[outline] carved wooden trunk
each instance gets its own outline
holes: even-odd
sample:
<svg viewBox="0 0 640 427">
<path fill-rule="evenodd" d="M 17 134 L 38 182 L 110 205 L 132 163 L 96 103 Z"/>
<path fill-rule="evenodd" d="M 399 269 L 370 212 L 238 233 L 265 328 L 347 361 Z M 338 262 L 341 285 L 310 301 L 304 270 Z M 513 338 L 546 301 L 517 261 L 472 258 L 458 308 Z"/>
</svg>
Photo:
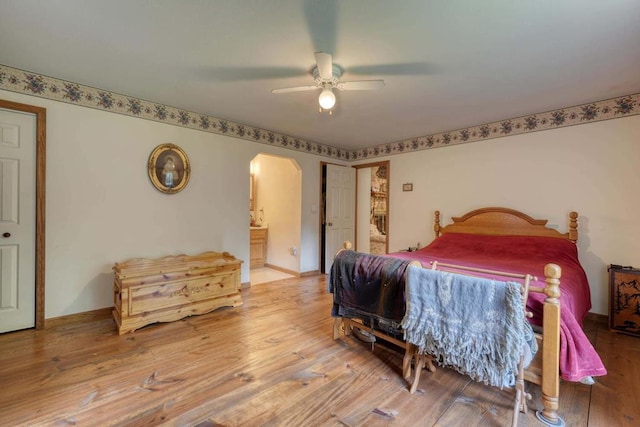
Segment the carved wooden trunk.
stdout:
<svg viewBox="0 0 640 427">
<path fill-rule="evenodd" d="M 240 292 L 240 270 L 242 261 L 237 259 L 228 253 L 207 252 L 194 256 L 182 255 L 153 259 L 137 258 L 114 264 L 114 307 L 113 314 L 120 335 L 152 323 L 174 321 L 188 316 L 202 314 L 224 306 L 238 306 L 242 304 Z"/>
</svg>

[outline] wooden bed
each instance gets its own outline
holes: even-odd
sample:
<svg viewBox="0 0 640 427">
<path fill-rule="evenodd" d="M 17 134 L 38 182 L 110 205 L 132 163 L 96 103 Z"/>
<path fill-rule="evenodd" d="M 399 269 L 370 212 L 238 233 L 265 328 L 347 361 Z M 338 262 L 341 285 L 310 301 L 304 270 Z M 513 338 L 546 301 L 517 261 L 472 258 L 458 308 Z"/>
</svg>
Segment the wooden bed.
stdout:
<svg viewBox="0 0 640 427">
<path fill-rule="evenodd" d="M 541 286 L 532 285 L 529 289 L 529 293 L 543 293 L 542 331 L 536 334 L 539 347 L 536 357 L 524 374 L 526 380 L 541 386 L 543 409 L 536 414 L 541 421 L 548 425 L 564 425 L 564 421 L 558 416 L 560 371 L 560 326 L 561 322 L 560 289 L 561 268 L 553 263 L 547 263 L 544 267 L 544 281 L 540 280 Z M 546 227 L 547 220 L 534 219 L 523 213 L 512 209 L 496 207 L 489 207 L 472 211 L 462 216 L 452 218 L 453 223 L 443 227 L 440 222 L 440 212 L 436 210 L 434 229 L 437 238 L 448 233 L 457 233 L 490 236 L 540 236 L 567 240 L 575 245 L 578 238 L 578 214 L 574 212 L 569 213 L 569 231 L 565 233 Z M 378 330 L 371 329 L 357 319 L 337 317 L 334 326 L 334 340 L 339 337 L 341 325 L 345 334 L 349 334 L 354 327 L 363 329 L 383 339 L 405 348 L 406 352 L 403 364 L 403 375 L 409 379 L 411 367 L 411 361 L 415 356 L 415 348 Z M 411 387 L 415 390 L 417 383 L 417 375 Z M 406 254 L 402 254 L 404 258 L 409 258 Z M 351 245 L 345 242 L 345 247 Z M 524 271 L 523 275 L 530 272 Z"/>
</svg>

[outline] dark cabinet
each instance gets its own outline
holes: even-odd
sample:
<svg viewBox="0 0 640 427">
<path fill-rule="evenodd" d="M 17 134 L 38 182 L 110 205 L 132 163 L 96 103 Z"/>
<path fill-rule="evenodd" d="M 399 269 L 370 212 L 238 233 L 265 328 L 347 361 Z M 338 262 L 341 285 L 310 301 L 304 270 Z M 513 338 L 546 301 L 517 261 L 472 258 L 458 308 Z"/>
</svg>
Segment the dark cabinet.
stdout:
<svg viewBox="0 0 640 427">
<path fill-rule="evenodd" d="M 640 336 L 640 270 L 634 268 L 629 266 L 611 265 L 609 268 L 610 278 L 610 298 L 609 325 L 610 329 L 616 331 L 633 335 Z"/>
</svg>

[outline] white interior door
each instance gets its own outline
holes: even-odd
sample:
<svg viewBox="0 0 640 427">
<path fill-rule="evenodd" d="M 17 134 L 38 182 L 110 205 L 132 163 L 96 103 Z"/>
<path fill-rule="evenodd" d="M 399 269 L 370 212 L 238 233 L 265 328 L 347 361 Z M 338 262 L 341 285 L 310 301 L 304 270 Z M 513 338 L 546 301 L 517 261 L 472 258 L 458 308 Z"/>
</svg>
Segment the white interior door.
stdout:
<svg viewBox="0 0 640 427">
<path fill-rule="evenodd" d="M 0 333 L 10 331 L 34 327 L 35 323 L 35 165 L 36 143 L 36 116 L 32 114 L 0 109 Z"/>
<path fill-rule="evenodd" d="M 351 167 L 347 167 L 327 164 L 326 173 L 326 185 L 325 226 L 325 273 L 329 273 L 334 257 L 338 250 L 342 249 L 344 241 L 348 240 L 354 245 L 355 211 L 355 195 L 354 191 L 355 185 L 355 169 Z"/>
</svg>

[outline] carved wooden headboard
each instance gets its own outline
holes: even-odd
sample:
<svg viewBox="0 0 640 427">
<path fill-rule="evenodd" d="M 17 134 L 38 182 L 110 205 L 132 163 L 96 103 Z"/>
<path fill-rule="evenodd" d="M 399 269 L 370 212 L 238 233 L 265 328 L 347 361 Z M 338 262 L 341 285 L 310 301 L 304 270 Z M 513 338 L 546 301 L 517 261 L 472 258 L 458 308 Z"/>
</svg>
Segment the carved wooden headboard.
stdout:
<svg viewBox="0 0 640 427">
<path fill-rule="evenodd" d="M 569 212 L 569 231 L 563 234 L 554 229 L 546 227 L 548 220 L 535 219 L 519 211 L 507 208 L 497 207 L 487 207 L 468 212 L 460 217 L 452 217 L 453 223 L 443 227 L 440 223 L 440 212 L 435 210 L 434 229 L 437 237 L 447 232 L 492 235 L 508 235 L 549 237 L 567 239 L 575 244 L 578 238 L 578 212 Z"/>
</svg>

